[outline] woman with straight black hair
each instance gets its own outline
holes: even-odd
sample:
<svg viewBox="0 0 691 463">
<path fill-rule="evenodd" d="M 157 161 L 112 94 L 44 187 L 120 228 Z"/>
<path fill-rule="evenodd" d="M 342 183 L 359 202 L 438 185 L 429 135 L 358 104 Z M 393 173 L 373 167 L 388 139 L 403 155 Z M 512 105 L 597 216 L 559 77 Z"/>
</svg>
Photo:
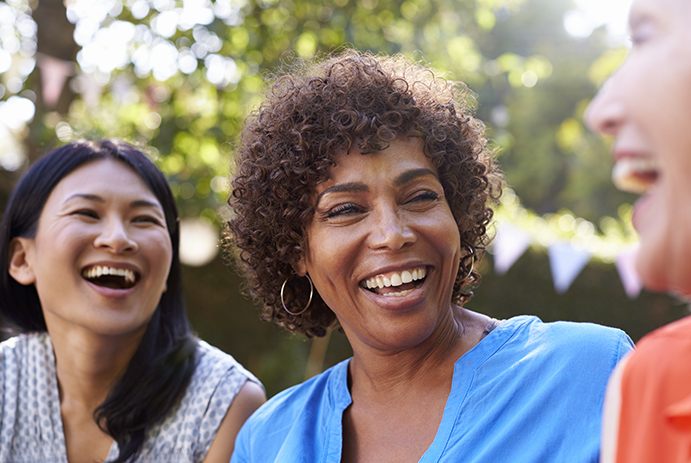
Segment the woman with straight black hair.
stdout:
<svg viewBox="0 0 691 463">
<path fill-rule="evenodd" d="M 182 291 L 178 218 L 174 199 L 162 173 L 137 148 L 116 140 L 74 142 L 48 153 L 27 171 L 11 197 L 0 228 L 0 315 L 19 335 L 0 344 L 0 462 L 228 462 L 237 432 L 247 417 L 266 399 L 260 383 L 230 356 L 195 338 L 190 332 Z"/>
</svg>

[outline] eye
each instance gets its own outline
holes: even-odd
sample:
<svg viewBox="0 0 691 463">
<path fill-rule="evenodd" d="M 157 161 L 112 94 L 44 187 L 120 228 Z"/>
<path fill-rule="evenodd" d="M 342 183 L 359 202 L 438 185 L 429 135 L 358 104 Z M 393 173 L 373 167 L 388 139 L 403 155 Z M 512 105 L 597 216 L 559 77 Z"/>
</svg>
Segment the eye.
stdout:
<svg viewBox="0 0 691 463">
<path fill-rule="evenodd" d="M 133 223 L 149 223 L 161 226 L 162 225 L 161 221 L 157 218 L 152 216 L 144 215 L 140 216 L 138 216 L 133 219 Z"/>
<path fill-rule="evenodd" d="M 632 28 L 631 33 L 630 39 L 633 46 L 640 46 L 644 44 L 649 41 L 653 37 L 655 32 L 655 25 L 646 19 L 639 24 Z"/>
<path fill-rule="evenodd" d="M 630 39 L 632 45 L 635 46 L 639 46 L 643 44 L 644 44 L 647 39 L 648 38 L 646 34 L 643 34 L 639 33 L 637 34 L 632 34 L 629 39 Z"/>
<path fill-rule="evenodd" d="M 427 202 L 435 201 L 440 198 L 438 193 L 431 191 L 427 190 L 419 193 L 413 196 L 408 202 L 414 203 Z"/>
<path fill-rule="evenodd" d="M 77 215 L 86 217 L 94 219 L 99 219 L 99 217 L 97 213 L 93 210 L 89 209 L 80 209 L 73 212 L 72 215 Z"/>
<path fill-rule="evenodd" d="M 326 218 L 333 218 L 347 215 L 351 215 L 356 214 L 362 212 L 362 208 L 354 203 L 349 203 L 345 204 L 339 205 L 329 210 L 326 214 Z"/>
</svg>

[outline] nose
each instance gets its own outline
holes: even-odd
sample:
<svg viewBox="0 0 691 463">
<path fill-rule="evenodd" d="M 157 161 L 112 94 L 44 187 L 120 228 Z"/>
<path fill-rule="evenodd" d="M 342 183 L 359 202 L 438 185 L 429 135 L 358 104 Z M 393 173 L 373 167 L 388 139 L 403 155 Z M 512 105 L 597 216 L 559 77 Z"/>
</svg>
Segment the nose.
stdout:
<svg viewBox="0 0 691 463">
<path fill-rule="evenodd" d="M 415 233 L 399 210 L 393 208 L 387 208 L 372 215 L 375 222 L 374 229 L 370 236 L 370 246 L 374 249 L 382 249 L 397 250 L 416 241 L 416 237 Z"/>
<path fill-rule="evenodd" d="M 115 254 L 130 253 L 136 252 L 138 248 L 137 242 L 130 237 L 126 227 L 122 220 L 118 218 L 112 218 L 104 221 L 104 225 L 101 231 L 95 239 L 93 245 L 97 248 L 107 250 Z"/>
<path fill-rule="evenodd" d="M 617 98 L 616 91 L 616 83 L 612 77 L 598 93 L 589 106 L 585 116 L 585 120 L 588 126 L 592 131 L 606 135 L 616 136 L 622 124 L 624 118 L 625 112 L 622 102 Z"/>
</svg>

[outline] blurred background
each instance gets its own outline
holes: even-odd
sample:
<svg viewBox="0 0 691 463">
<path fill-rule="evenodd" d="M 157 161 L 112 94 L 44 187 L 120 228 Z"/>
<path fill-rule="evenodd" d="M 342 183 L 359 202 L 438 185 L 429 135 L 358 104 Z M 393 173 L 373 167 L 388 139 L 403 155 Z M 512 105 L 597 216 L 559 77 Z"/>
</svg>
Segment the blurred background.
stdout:
<svg viewBox="0 0 691 463">
<path fill-rule="evenodd" d="M 318 372 L 351 355 L 343 335 L 337 332 L 323 339 L 305 339 L 259 321 L 259 310 L 241 291 L 242 281 L 218 247 L 223 223 L 232 213 L 226 205 L 234 147 L 244 119 L 260 101 L 266 82 L 282 63 L 350 47 L 376 52 L 401 53 L 432 65 L 450 79 L 465 81 L 478 97 L 477 116 L 484 120 L 510 187 L 497 207 L 494 249 L 479 266 L 484 278 L 467 307 L 500 318 L 533 313 L 545 321 L 568 320 L 595 322 L 625 329 L 635 340 L 655 328 L 689 313 L 686 305 L 667 296 L 641 292 L 630 263 L 637 239 L 630 225 L 632 196 L 616 191 L 610 181 L 611 162 L 608 144 L 583 127 L 583 113 L 593 95 L 627 54 L 626 16 L 628 0 L 149 0 L 8 0 L 0 2 L 0 211 L 4 207 L 15 183 L 33 160 L 53 148 L 78 138 L 118 137 L 143 146 L 168 177 L 182 213 L 182 252 L 189 317 L 200 337 L 235 356 L 265 383 L 269 396 Z"/>
</svg>

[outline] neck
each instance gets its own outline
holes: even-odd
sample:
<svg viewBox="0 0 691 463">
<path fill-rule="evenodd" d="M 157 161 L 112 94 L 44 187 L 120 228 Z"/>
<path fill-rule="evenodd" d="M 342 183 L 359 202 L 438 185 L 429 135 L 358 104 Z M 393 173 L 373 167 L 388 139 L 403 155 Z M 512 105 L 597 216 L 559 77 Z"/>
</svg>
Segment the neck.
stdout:
<svg viewBox="0 0 691 463">
<path fill-rule="evenodd" d="M 106 398 L 112 387 L 125 371 L 130 361 L 141 342 L 146 327 L 138 332 L 120 336 L 106 336 L 95 334 L 85 329 L 75 328 L 65 330 L 50 324 L 47 318 L 48 331 L 51 337 L 56 361 L 56 372 L 62 407 L 76 407 L 93 412 Z"/>
<path fill-rule="evenodd" d="M 390 396 L 398 391 L 402 394 L 408 393 L 411 387 L 420 386 L 427 387 L 431 384 L 450 388 L 453 375 L 453 366 L 459 358 L 478 343 L 489 320 L 487 316 L 475 313 L 453 305 L 447 316 L 439 325 L 432 335 L 416 346 L 393 352 L 375 349 L 352 342 L 354 355 L 350 365 L 350 373 L 351 391 L 367 391 L 371 394 L 384 394 Z"/>
</svg>

